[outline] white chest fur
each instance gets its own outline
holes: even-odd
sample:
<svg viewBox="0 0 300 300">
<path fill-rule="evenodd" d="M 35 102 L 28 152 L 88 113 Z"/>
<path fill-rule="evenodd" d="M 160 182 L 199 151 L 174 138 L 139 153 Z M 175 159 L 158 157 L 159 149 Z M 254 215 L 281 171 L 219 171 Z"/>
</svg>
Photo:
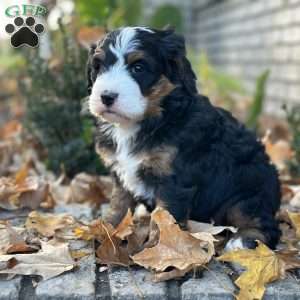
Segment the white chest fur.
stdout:
<svg viewBox="0 0 300 300">
<path fill-rule="evenodd" d="M 117 147 L 114 159 L 113 169 L 117 174 L 125 188 L 131 192 L 132 192 L 135 197 L 142 197 L 145 199 L 152 199 L 154 195 L 153 189 L 146 187 L 136 174 L 141 164 L 142 159 L 135 155 L 131 154 L 131 143 L 135 136 L 138 130 L 138 127 L 128 128 L 124 129 L 119 127 L 115 127 L 112 132 L 113 139 L 116 141 Z"/>
</svg>

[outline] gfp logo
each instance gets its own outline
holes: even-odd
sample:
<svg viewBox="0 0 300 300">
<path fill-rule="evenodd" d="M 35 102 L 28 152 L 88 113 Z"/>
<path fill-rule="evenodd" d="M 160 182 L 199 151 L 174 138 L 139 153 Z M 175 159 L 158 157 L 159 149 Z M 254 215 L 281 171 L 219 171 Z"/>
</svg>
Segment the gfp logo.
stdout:
<svg viewBox="0 0 300 300">
<path fill-rule="evenodd" d="M 23 45 L 26 45 L 32 47 L 37 47 L 39 43 L 39 35 L 43 33 L 45 29 L 43 24 L 37 23 L 35 17 L 44 17 L 48 11 L 45 7 L 38 5 L 15 5 L 8 7 L 5 11 L 6 16 L 9 17 L 14 18 L 13 25 L 12 23 L 6 24 L 5 30 L 11 37 L 11 43 L 13 47 L 17 48 Z"/>
</svg>

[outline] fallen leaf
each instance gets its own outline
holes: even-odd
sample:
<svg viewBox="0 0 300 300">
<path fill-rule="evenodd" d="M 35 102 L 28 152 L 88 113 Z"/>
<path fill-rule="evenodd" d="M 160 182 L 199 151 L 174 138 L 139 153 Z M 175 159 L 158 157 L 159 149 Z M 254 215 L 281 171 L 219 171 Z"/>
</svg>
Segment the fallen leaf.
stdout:
<svg viewBox="0 0 300 300">
<path fill-rule="evenodd" d="M 300 188 L 298 185 L 297 188 L 294 189 L 294 194 L 290 201 L 290 205 L 298 209 L 300 208 Z"/>
<path fill-rule="evenodd" d="M 296 213 L 290 212 L 289 211 L 287 212 L 290 219 L 294 228 L 296 231 L 296 236 L 299 240 L 300 238 L 300 213 Z"/>
<path fill-rule="evenodd" d="M 106 238 L 102 241 L 100 246 L 96 249 L 96 254 L 102 264 L 128 266 L 132 264 L 132 261 L 130 257 L 128 252 L 127 245 L 122 243 L 122 240 L 115 235 L 114 236 L 114 231 L 108 230 L 108 226 L 107 228 L 104 223 L 103 225 L 105 229 L 106 228 L 107 233 L 106 234 Z"/>
<path fill-rule="evenodd" d="M 188 228 L 189 232 L 194 233 L 204 232 L 209 233 L 213 235 L 217 235 L 226 230 L 228 230 L 232 232 L 232 233 L 236 233 L 237 231 L 238 230 L 234 227 L 230 226 L 214 226 L 213 224 L 197 222 L 192 220 L 189 220 L 188 223 Z"/>
<path fill-rule="evenodd" d="M 95 27 L 97 26 L 92 27 L 84 26 L 85 27 L 81 27 L 81 28 L 77 34 L 77 39 L 80 44 L 84 47 L 88 49 L 91 45 L 92 44 L 98 42 L 106 33 L 106 32 L 104 27 Z"/>
<path fill-rule="evenodd" d="M 116 228 L 114 235 L 123 240 L 127 237 L 133 233 L 133 217 L 131 212 L 129 208 L 127 213 L 121 222 Z"/>
<path fill-rule="evenodd" d="M 42 247 L 40 251 L 36 253 L 28 254 L 0 255 L 0 262 L 2 267 L 0 273 L 5 274 L 33 275 L 38 275 L 42 276 L 44 280 L 54 277 L 66 271 L 73 269 L 75 264 L 69 252 L 68 243 L 59 243 L 53 244 L 44 242 L 40 242 Z"/>
<path fill-rule="evenodd" d="M 148 269 L 152 269 L 160 273 L 160 277 L 170 279 L 174 276 L 180 275 L 181 276 L 194 268 L 198 267 L 207 263 L 210 261 L 214 253 L 214 248 L 212 244 L 200 240 L 189 233 L 180 229 L 179 225 L 177 225 L 175 219 L 165 210 L 161 208 L 157 208 L 152 212 L 151 217 L 152 221 L 156 223 L 159 229 L 160 235 L 158 244 L 151 248 L 146 248 L 141 252 L 132 256 L 134 262 Z M 178 270 L 178 271 L 165 272 L 166 269 L 172 267 Z M 211 237 L 213 239 L 212 234 Z"/>
<path fill-rule="evenodd" d="M 28 245 L 24 240 L 23 236 L 22 238 L 22 234 L 25 230 L 24 228 L 18 227 L 13 227 L 8 224 L 0 224 L 0 254 L 2 255 L 4 254 L 21 253 L 37 252 L 38 248 L 32 245 Z"/>
<path fill-rule="evenodd" d="M 78 203 L 90 202 L 95 204 L 99 206 L 99 205 L 103 203 L 108 202 L 108 198 L 105 195 L 103 191 L 103 184 L 98 176 L 94 176 L 84 173 L 78 173 L 71 182 L 70 187 L 70 201 Z"/>
<path fill-rule="evenodd" d="M 36 211 L 34 211 L 29 214 L 25 224 L 26 229 L 34 229 L 40 234 L 46 237 L 51 237 L 55 235 L 56 231 L 60 229 L 64 229 L 67 227 L 74 227 L 76 226 L 76 222 L 74 218 L 70 215 L 64 214 L 58 214 L 56 215 L 48 213 L 43 214 Z"/>
<path fill-rule="evenodd" d="M 284 170 L 286 167 L 286 162 L 291 159 L 294 155 L 294 153 L 292 150 L 289 142 L 284 140 L 279 140 L 273 143 L 271 140 L 270 135 L 271 135 L 270 131 L 267 131 L 264 137 L 262 138 L 262 142 L 265 146 L 266 151 L 269 156 L 270 156 L 271 160 L 277 167 L 280 171 Z"/>
<path fill-rule="evenodd" d="M 16 120 L 12 120 L 8 122 L 1 128 L 0 129 L 0 138 L 3 139 L 7 139 L 11 137 L 20 133 L 22 129 L 22 124 L 18 121 Z"/>
<path fill-rule="evenodd" d="M 238 250 L 226 253 L 218 258 L 218 260 L 228 262 L 237 263 L 246 268 L 246 271 L 242 273 L 234 283 L 241 289 L 236 299 L 243 300 L 247 300 L 262 299 L 265 291 L 265 285 L 278 279 L 284 278 L 286 270 L 298 267 L 300 266 L 300 261 L 296 256 L 296 252 L 277 253 L 271 250 L 265 245 L 259 242 L 258 246 L 255 250 L 247 249 Z"/>
<path fill-rule="evenodd" d="M 3 177 L 0 178 L 0 207 L 9 210 L 15 210 L 23 207 L 34 209 L 38 208 L 41 203 L 47 199 L 48 195 L 48 184 L 43 180 L 37 177 L 30 176 L 23 178 L 24 174 L 19 174 L 19 177 L 15 178 Z"/>
</svg>

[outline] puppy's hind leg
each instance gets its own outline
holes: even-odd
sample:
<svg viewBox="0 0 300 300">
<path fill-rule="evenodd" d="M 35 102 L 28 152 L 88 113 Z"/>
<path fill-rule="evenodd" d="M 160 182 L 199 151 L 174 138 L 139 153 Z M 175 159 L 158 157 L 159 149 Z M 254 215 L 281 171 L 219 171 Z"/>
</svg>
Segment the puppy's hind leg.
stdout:
<svg viewBox="0 0 300 300">
<path fill-rule="evenodd" d="M 230 251 L 238 249 L 246 249 L 244 248 L 252 249 L 256 248 L 257 244 L 257 240 L 262 242 L 272 249 L 276 248 L 280 235 L 280 231 L 278 227 L 278 223 L 275 219 L 271 212 L 267 209 L 263 209 L 255 210 L 251 213 L 244 208 L 242 202 L 232 208 L 228 213 L 227 221 L 228 225 L 234 226 L 238 228 L 238 232 L 228 241 L 225 247 L 225 251 Z"/>
</svg>

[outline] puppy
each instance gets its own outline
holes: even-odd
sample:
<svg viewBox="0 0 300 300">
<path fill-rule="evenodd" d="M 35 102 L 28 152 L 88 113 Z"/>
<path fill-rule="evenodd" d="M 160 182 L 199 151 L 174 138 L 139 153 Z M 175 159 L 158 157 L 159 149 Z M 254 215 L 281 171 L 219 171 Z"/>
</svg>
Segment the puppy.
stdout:
<svg viewBox="0 0 300 300">
<path fill-rule="evenodd" d="M 274 216 L 280 205 L 280 186 L 277 172 L 266 153 L 264 147 L 255 136 L 234 118 L 229 112 L 213 106 L 206 97 L 198 94 L 196 86 L 196 77 L 187 59 L 184 38 L 170 30 L 158 30 L 145 27 L 126 27 L 111 32 L 96 45 L 91 48 L 87 68 L 90 112 L 96 117 L 98 124 L 96 143 L 96 148 L 105 164 L 110 168 L 115 181 L 115 185 L 111 203 L 111 212 L 107 219 L 114 224 L 119 222 L 129 207 L 133 208 L 137 203 L 142 202 L 152 208 L 159 205 L 167 209 L 176 219 L 178 223 L 184 225 L 188 219 L 218 224 L 235 226 L 240 230 L 227 244 L 226 249 L 230 250 L 245 247 L 252 248 L 256 246 L 256 240 L 260 240 L 272 248 L 276 246 L 280 233 Z"/>
</svg>

